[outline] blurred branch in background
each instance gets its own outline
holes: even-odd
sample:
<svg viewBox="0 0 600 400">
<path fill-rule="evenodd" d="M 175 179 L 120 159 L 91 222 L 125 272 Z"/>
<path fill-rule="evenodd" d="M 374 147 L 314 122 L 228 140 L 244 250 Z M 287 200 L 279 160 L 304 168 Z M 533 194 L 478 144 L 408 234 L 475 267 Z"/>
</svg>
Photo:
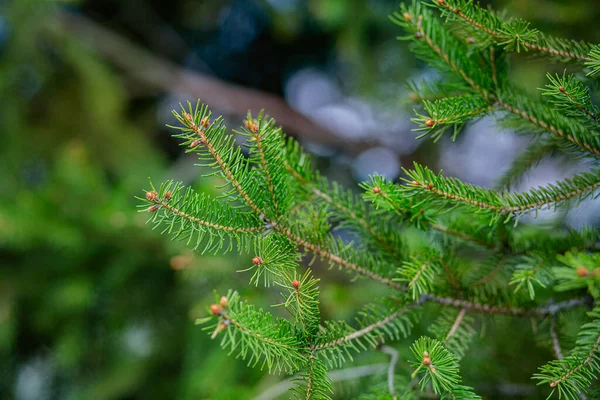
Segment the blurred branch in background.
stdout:
<svg viewBox="0 0 600 400">
<path fill-rule="evenodd" d="M 222 112 L 244 117 L 249 109 L 264 108 L 289 133 L 323 144 L 344 147 L 344 141 L 322 126 L 317 124 L 288 106 L 283 99 L 274 95 L 225 82 L 215 78 L 205 76 L 158 57 L 136 45 L 131 41 L 87 18 L 62 11 L 58 16 L 59 23 L 56 28 L 77 36 L 87 45 L 137 80 L 153 88 L 168 92 L 183 93 L 200 98 Z M 360 143 L 353 142 L 352 146 L 360 146 Z"/>
</svg>

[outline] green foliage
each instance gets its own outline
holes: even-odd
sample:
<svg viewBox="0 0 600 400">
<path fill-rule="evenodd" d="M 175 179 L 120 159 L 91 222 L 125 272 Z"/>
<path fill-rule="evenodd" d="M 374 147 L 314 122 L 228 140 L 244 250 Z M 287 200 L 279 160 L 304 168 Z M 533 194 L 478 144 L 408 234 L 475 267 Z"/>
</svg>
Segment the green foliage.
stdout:
<svg viewBox="0 0 600 400">
<path fill-rule="evenodd" d="M 452 353 L 447 350 L 439 341 L 428 337 L 421 337 L 415 342 L 411 348 L 414 358 L 408 362 L 415 368 L 412 376 L 416 376 L 424 371 L 424 374 L 419 381 L 419 384 L 424 391 L 430 383 L 435 394 L 441 395 L 441 398 L 480 399 L 480 397 L 473 393 L 472 389 L 460 384 L 461 380 L 459 373 L 459 367 Z"/>
<path fill-rule="evenodd" d="M 557 259 L 564 265 L 553 268 L 553 272 L 558 281 L 555 290 L 560 291 L 573 290 L 582 288 L 586 288 L 593 297 L 597 299 L 600 295 L 600 269 L 597 267 L 600 266 L 600 253 L 571 252 L 567 252 L 563 255 L 558 255 Z"/>
<path fill-rule="evenodd" d="M 357 355 L 393 342 L 402 351 L 408 348 L 400 341 L 410 336 L 419 320 L 430 321 L 429 330 L 437 338 L 420 337 L 411 348 L 412 377 L 420 376 L 419 385 L 423 394 L 448 399 L 480 399 L 473 388 L 463 385 L 458 362 L 471 366 L 469 349 L 483 320 L 481 313 L 508 318 L 530 317 L 532 324 L 546 330 L 558 360 L 547 363 L 535 377 L 571 400 L 588 387 L 599 366 L 596 352 L 600 338 L 596 314 L 581 328 L 574 351 L 561 360 L 560 338 L 554 323 L 556 315 L 587 304 L 598 295 L 598 228 L 591 227 L 574 232 L 561 220 L 554 225 L 523 222 L 522 216 L 544 210 L 568 210 L 599 192 L 600 173 L 597 168 L 524 192 L 499 191 L 470 184 L 415 163 L 398 184 L 376 175 L 361 185 L 363 198 L 313 171 L 308 156 L 261 111 L 255 120 L 249 113 L 242 128 L 229 134 L 221 117 L 214 118 L 206 106 L 199 103 L 174 114 L 179 123 L 177 137 L 221 183 L 222 194 L 217 198 L 196 194 L 170 181 L 146 193 L 141 205 L 154 225 L 204 251 L 238 251 L 247 257 L 250 284 L 278 287 L 288 318 L 279 317 L 241 301 L 235 291 L 211 304 L 209 316 L 200 320 L 229 353 L 276 373 L 294 374 L 293 394 L 299 398 L 330 398 L 332 385 L 327 375 L 329 369 L 342 367 Z M 500 186 L 505 189 L 540 160 L 557 152 L 595 162 L 600 154 L 600 127 L 589 87 L 571 75 L 547 76 L 550 82 L 539 97 L 528 94 L 510 79 L 509 53 L 525 51 L 556 60 L 587 65 L 593 74 L 593 45 L 545 36 L 521 19 L 510 19 L 467 0 L 404 3 L 391 19 L 405 31 L 414 54 L 444 74 L 438 82 L 410 85 L 411 98 L 424 106 L 416 114 L 417 131 L 438 141 L 450 126 L 456 139 L 462 125 L 491 112 L 501 118 L 500 123 L 532 136 L 530 147 L 515 161 Z M 381 286 L 381 302 L 367 301 L 353 323 L 328 319 L 318 285 L 324 285 L 308 271 L 300 272 L 300 256 L 308 256 L 315 271 L 321 263 Z M 422 394 L 409 384 L 397 384 L 394 356 L 388 370 L 388 392 L 374 387 L 369 396 L 376 398 L 414 398 Z M 435 303 L 435 319 L 423 318 L 424 303 Z M 236 142 L 243 138 L 247 153 Z M 338 232 L 351 233 L 351 242 Z M 475 372 L 486 373 L 492 366 Z"/>
<path fill-rule="evenodd" d="M 554 360 L 545 365 L 540 368 L 540 373 L 535 373 L 534 378 L 540 380 L 539 384 L 547 383 L 553 388 L 552 393 L 547 397 L 550 397 L 554 391 L 558 392 L 559 398 L 575 398 L 579 397 L 579 393 L 585 393 L 598 372 L 600 372 L 600 357 L 598 354 L 598 349 L 600 345 L 600 310 L 596 307 L 593 311 L 588 313 L 588 315 L 591 321 L 582 325 L 578 335 L 576 345 L 569 356 L 559 360 Z"/>
</svg>

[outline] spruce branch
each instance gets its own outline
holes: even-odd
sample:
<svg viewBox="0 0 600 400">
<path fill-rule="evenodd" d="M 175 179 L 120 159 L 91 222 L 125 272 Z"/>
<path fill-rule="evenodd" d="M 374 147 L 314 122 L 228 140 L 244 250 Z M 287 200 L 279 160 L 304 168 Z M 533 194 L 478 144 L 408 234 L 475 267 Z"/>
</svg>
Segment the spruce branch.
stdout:
<svg viewBox="0 0 600 400">
<path fill-rule="evenodd" d="M 435 338 L 441 342 L 447 349 L 453 353 L 457 362 L 464 356 L 475 334 L 475 329 L 473 328 L 474 318 L 467 314 L 467 309 L 464 308 L 457 311 L 452 309 L 443 310 L 440 316 L 430 325 L 429 330 Z"/>
<path fill-rule="evenodd" d="M 421 296 L 419 301 L 426 302 L 430 301 L 436 303 L 460 309 L 464 309 L 478 312 L 486 314 L 494 314 L 518 316 L 543 316 L 557 313 L 569 309 L 582 306 L 586 306 L 590 304 L 590 297 L 585 297 L 577 298 L 536 308 L 528 309 L 520 307 L 511 307 L 507 306 L 493 305 L 454 298 L 437 296 L 429 294 Z"/>
<path fill-rule="evenodd" d="M 585 86 L 582 82 L 578 80 L 572 75 L 567 75 L 565 70 L 562 76 L 549 74 L 547 76 L 550 83 L 545 86 L 545 88 L 541 89 L 543 95 L 548 97 L 550 102 L 558 109 L 570 116 L 587 118 L 596 123 L 590 127 L 595 129 L 600 122 L 599 109 L 592 103 L 589 88 Z"/>
<path fill-rule="evenodd" d="M 173 114 L 183 127 L 169 126 L 174 129 L 181 130 L 181 134 L 174 136 L 184 140 L 182 145 L 188 146 L 190 151 L 198 153 L 200 160 L 211 160 L 206 165 L 216 169 L 215 173 L 225 178 L 243 201 L 258 215 L 264 215 L 263 211 L 257 205 L 249 192 L 251 187 L 255 187 L 252 175 L 248 173 L 249 167 L 239 147 L 235 146 L 235 140 L 232 136 L 228 136 L 221 116 L 211 123 L 210 119 L 211 115 L 207 106 L 198 102 L 193 110 L 190 102 L 187 111 L 182 107 L 181 115 L 173 110 Z"/>
<path fill-rule="evenodd" d="M 436 275 L 440 274 L 440 269 L 435 259 L 440 258 L 432 256 L 426 260 L 413 259 L 413 261 L 408 261 L 403 263 L 402 267 L 398 269 L 398 274 L 400 277 L 395 279 L 401 282 L 405 282 L 408 290 L 410 292 L 413 299 L 418 299 L 421 294 L 430 292 Z"/>
<path fill-rule="evenodd" d="M 227 296 L 223 296 L 219 302 L 211 305 L 210 310 L 213 315 L 213 323 L 203 329 L 213 331 L 211 338 L 221 337 L 220 346 L 230 350 L 230 354 L 235 351 L 238 356 L 248 361 L 248 366 L 255 366 L 260 363 L 262 369 L 265 365 L 270 372 L 277 373 L 283 371 L 290 373 L 299 370 L 304 363 L 304 358 L 300 351 L 302 347 L 292 325 L 285 319 L 275 319 L 268 313 L 253 306 L 241 301 L 238 293 L 230 291 Z M 204 324 L 205 320 L 200 320 L 196 322 Z"/>
<path fill-rule="evenodd" d="M 284 306 L 294 318 L 298 322 L 307 341 L 310 342 L 312 337 L 318 332 L 320 322 L 319 299 L 318 301 L 319 291 L 318 285 L 319 280 L 312 277 L 311 271 L 307 269 L 305 273 L 298 279 L 294 279 L 285 283 L 280 283 L 281 286 L 288 290 L 288 295 L 282 293 L 284 302 L 276 306 Z"/>
<path fill-rule="evenodd" d="M 555 291 L 563 291 L 574 290 L 582 288 L 587 288 L 588 292 L 596 299 L 600 297 L 600 263 L 600 253 L 596 252 L 574 251 L 569 251 L 564 254 L 560 254 L 556 257 L 562 264 L 551 269 L 558 283 L 555 287 Z"/>
<path fill-rule="evenodd" d="M 336 217 L 335 220 L 339 222 L 342 227 L 346 227 L 362 237 L 373 242 L 375 250 L 382 247 L 391 255 L 396 258 L 401 258 L 400 251 L 402 247 L 398 234 L 383 223 L 377 223 L 373 221 L 372 213 L 367 208 L 364 202 L 357 198 L 352 192 L 342 188 L 336 183 L 331 183 L 324 177 L 317 175 L 314 182 L 309 181 L 296 172 L 294 168 L 284 159 L 280 159 L 282 163 L 286 168 L 307 191 L 311 192 L 311 196 L 322 202 L 334 212 Z"/>
<path fill-rule="evenodd" d="M 430 134 L 435 142 L 439 140 L 447 129 L 448 126 L 454 126 L 454 132 L 452 139 L 454 140 L 459 132 L 463 124 L 471 120 L 475 117 L 481 116 L 495 109 L 490 105 L 486 98 L 476 95 L 467 94 L 459 96 L 449 97 L 433 101 L 423 100 L 422 104 L 428 115 L 416 113 L 417 117 L 411 120 L 419 126 L 415 131 L 424 133 L 418 136 L 417 139 L 421 138 Z"/>
<path fill-rule="evenodd" d="M 497 276 L 500 271 L 505 267 L 508 257 L 504 254 L 499 257 L 494 257 L 494 262 L 492 263 L 496 265 L 487 273 L 472 283 L 470 285 L 470 289 L 473 290 L 473 288 L 487 284 Z"/>
<path fill-rule="evenodd" d="M 498 86 L 492 73 L 482 73 L 475 75 L 474 71 L 482 71 L 462 47 L 461 43 L 448 32 L 430 11 L 417 2 L 413 4 L 411 8 L 402 5 L 403 14 L 394 13 L 392 19 L 397 24 L 414 35 L 404 38 L 412 40 L 414 52 L 423 59 L 439 69 L 451 72 L 462 79 L 478 95 L 487 100 L 490 106 L 503 109 L 528 122 L 543 131 L 547 131 L 596 156 L 600 156 L 600 140 L 581 127 L 566 119 L 562 118 L 542 103 L 530 101 L 527 96 L 507 84 L 503 84 L 501 89 L 496 95 L 492 89 Z M 547 121 L 558 122 L 558 126 Z"/>
<path fill-rule="evenodd" d="M 423 336 L 416 341 L 411 348 L 414 358 L 408 362 L 416 369 L 412 374 L 413 378 L 423 371 L 425 372 L 419 382 L 422 391 L 430 384 L 434 393 L 440 395 L 444 398 L 452 399 L 457 397 L 463 399 L 481 399 L 470 388 L 461 385 L 461 378 L 458 365 L 452 353 L 447 350 L 440 342 L 435 339 Z"/>
<path fill-rule="evenodd" d="M 377 175 L 373 175 L 370 182 L 363 183 L 359 186 L 366 191 L 363 196 L 365 200 L 374 203 L 376 208 L 390 211 L 398 215 L 404 220 L 409 220 L 415 222 L 418 228 L 424 229 L 431 228 L 447 236 L 482 247 L 495 251 L 499 250 L 496 245 L 468 233 L 465 231 L 473 224 L 461 225 L 461 229 L 457 229 L 435 222 L 436 213 L 426 201 L 413 202 L 409 197 L 407 197 L 400 186 L 387 181 L 386 179 Z M 427 211 L 425 208 L 426 205 L 430 206 Z"/>
<path fill-rule="evenodd" d="M 145 198 L 138 198 L 144 202 L 139 206 L 150 214 L 148 222 L 153 224 L 155 228 L 162 227 L 164 233 L 172 234 L 174 238 L 185 240 L 196 249 L 202 248 L 202 252 L 230 251 L 234 242 L 240 250 L 248 249 L 251 239 L 260 234 L 264 229 L 264 224 L 257 218 L 251 215 L 240 213 L 230 205 L 211 198 L 204 193 L 198 194 L 189 188 L 184 188 L 182 184 L 168 181 L 161 185 L 158 191 L 154 189 L 147 192 Z M 230 245 L 226 247 L 223 245 L 229 241 Z"/>
<path fill-rule="evenodd" d="M 246 129 L 240 133 L 250 137 L 256 149 L 260 145 L 262 150 L 257 150 L 247 163 L 232 136 L 227 136 L 225 127 L 220 117 L 211 122 L 211 115 L 206 106 L 198 103 L 194 109 L 188 102 L 188 111 L 183 110 L 181 114 L 173 112 L 183 127 L 172 127 L 183 132 L 175 136 L 184 139 L 183 144 L 189 147 L 189 151 L 197 152 L 202 160 L 210 160 L 205 164 L 217 170 L 213 173 L 223 176 L 233 188 L 226 193 L 231 199 L 239 198 L 254 212 L 254 217 L 264 221 L 263 231 L 272 230 L 286 236 L 291 242 L 324 259 L 331 263 L 387 285 L 401 291 L 401 286 L 377 272 L 385 265 L 348 249 L 348 245 L 332 239 L 330 234 L 323 231 L 321 236 L 313 237 L 316 241 L 308 240 L 315 231 L 313 226 L 300 233 L 296 230 L 267 217 L 275 215 L 264 208 L 264 196 L 261 196 L 263 185 L 256 185 L 257 173 L 249 168 L 251 163 L 259 165 L 262 170 L 262 178 L 267 188 L 273 185 L 273 190 L 278 193 L 286 193 L 288 174 L 282 174 L 289 168 L 280 164 L 281 154 L 286 154 L 292 171 L 298 180 L 307 182 L 311 175 L 309 163 L 299 147 L 281 139 L 281 132 L 274 128 L 274 121 L 265 119 L 260 115 L 258 120 L 250 119 L 246 121 Z M 335 252 L 345 254 L 368 263 L 371 269 L 352 261 Z M 186 214 L 179 217 L 191 220 L 193 216 Z M 277 164 L 282 167 L 270 167 L 271 164 Z M 325 221 L 326 215 L 320 220 Z"/>
<path fill-rule="evenodd" d="M 249 267 L 236 272 L 245 272 L 252 271 L 252 275 L 249 282 L 257 287 L 261 279 L 264 286 L 269 287 L 275 283 L 281 283 L 287 281 L 289 276 L 295 272 L 299 264 L 300 258 L 295 246 L 289 239 L 284 236 L 276 234 L 261 235 L 255 238 L 254 247 L 256 254 L 249 263 Z"/>
<path fill-rule="evenodd" d="M 528 23 L 520 19 L 513 18 L 506 22 L 497 13 L 481 7 L 472 0 L 432 0 L 433 4 L 443 11 L 443 15 L 450 19 L 464 23 L 475 30 L 489 36 L 490 40 L 497 44 L 502 45 L 507 49 L 519 52 L 521 48 L 549 56 L 554 59 L 565 62 L 573 60 L 577 61 L 590 62 L 594 60 L 590 53 L 592 46 L 586 42 L 561 39 L 544 35 L 536 29 L 531 29 Z"/>
<path fill-rule="evenodd" d="M 389 278 L 383 276 L 366 267 L 348 260 L 348 258 L 335 253 L 342 253 L 351 254 L 355 257 L 361 258 L 365 261 L 366 256 L 359 253 L 348 247 L 348 243 L 344 243 L 334 240 L 330 240 L 325 246 L 305 240 L 302 236 L 296 233 L 289 228 L 279 225 L 274 225 L 273 229 L 289 238 L 293 242 L 319 257 L 326 260 L 330 263 L 354 272 L 391 287 L 397 290 L 403 290 L 403 286 L 393 281 Z M 384 263 L 378 263 L 371 259 L 370 265 L 374 268 L 382 267 Z M 333 248 L 334 252 L 327 250 L 328 247 Z"/>
<path fill-rule="evenodd" d="M 430 170 L 415 163 L 413 171 L 404 170 L 408 177 L 406 185 L 401 186 L 403 192 L 410 196 L 422 196 L 436 200 L 462 205 L 490 215 L 492 221 L 496 221 L 502 217 L 507 221 L 515 217 L 547 207 L 556 207 L 560 204 L 570 199 L 575 198 L 582 200 L 592 195 L 600 186 L 600 170 L 594 170 L 588 173 L 582 173 L 555 183 L 533 189 L 528 192 L 501 194 L 491 190 L 464 183 L 455 178 L 446 178 L 439 174 L 435 174 Z"/>
<path fill-rule="evenodd" d="M 592 49 L 589 54 L 590 60 L 586 61 L 586 66 L 591 70 L 586 74 L 589 76 L 593 76 L 600 72 L 600 45 L 595 45 Z"/>
<path fill-rule="evenodd" d="M 563 356 L 561 347 L 558 335 L 556 328 L 556 319 L 554 315 L 550 315 L 550 334 L 552 339 L 553 347 L 555 354 L 555 355 L 558 360 L 562 360 Z"/>
<path fill-rule="evenodd" d="M 390 359 L 388 370 L 388 389 L 391 396 L 394 397 L 396 393 L 394 386 L 395 369 L 399 356 L 399 354 L 397 350 L 391 347 L 386 345 L 379 346 L 379 350 L 389 355 Z"/>
<path fill-rule="evenodd" d="M 308 361 L 305 369 L 301 375 L 291 380 L 295 383 L 295 387 L 289 388 L 294 394 L 294 398 L 299 400 L 326 399 L 331 399 L 330 394 L 333 393 L 332 384 L 332 380 L 327 375 L 327 370 L 323 362 L 312 354 L 308 355 Z"/>
<path fill-rule="evenodd" d="M 545 265 L 547 260 L 542 257 L 537 257 L 534 255 L 524 257 L 523 263 L 517 264 L 512 276 L 512 280 L 508 283 L 511 285 L 517 285 L 514 291 L 514 294 L 526 287 L 531 300 L 534 300 L 536 292 L 534 283 L 544 288 L 548 287 L 553 281 L 553 276 Z"/>
<path fill-rule="evenodd" d="M 311 349 L 334 366 L 342 363 L 346 357 L 352 360 L 352 352 L 358 352 L 372 348 L 376 348 L 387 339 L 394 340 L 408 336 L 413 325 L 411 313 L 427 300 L 423 299 L 407 304 L 403 302 L 399 304 L 392 300 L 388 300 L 380 304 L 371 304 L 366 306 L 357 319 L 360 329 L 356 330 L 343 321 L 338 322 L 326 321 L 324 330 L 317 338 Z"/>
<path fill-rule="evenodd" d="M 265 117 L 263 112 L 259 113 L 258 118 L 254 120 L 250 112 L 249 112 L 245 121 L 243 130 L 236 133 L 248 137 L 248 141 L 247 145 L 250 149 L 250 162 L 259 166 L 264 179 L 262 180 L 265 189 L 269 194 L 270 200 L 267 204 L 266 217 L 272 220 L 278 220 L 281 215 L 288 211 L 289 207 L 292 202 L 292 197 L 290 190 L 289 174 L 283 165 L 277 161 L 281 153 L 285 148 L 285 143 L 283 134 L 280 128 L 275 128 L 275 120 Z"/>
<path fill-rule="evenodd" d="M 597 354 L 600 347 L 600 311 L 597 306 L 594 310 L 588 313 L 589 316 L 592 321 L 587 323 L 582 326 L 577 338 L 576 346 L 569 356 L 564 358 L 552 361 L 541 367 L 539 373 L 534 374 L 533 378 L 539 380 L 539 384 L 547 383 L 552 389 L 552 393 L 557 390 L 560 398 L 564 396 L 568 399 L 577 399 L 581 390 L 585 393 L 586 388 L 590 386 L 592 380 L 600 370 L 600 356 Z"/>
</svg>

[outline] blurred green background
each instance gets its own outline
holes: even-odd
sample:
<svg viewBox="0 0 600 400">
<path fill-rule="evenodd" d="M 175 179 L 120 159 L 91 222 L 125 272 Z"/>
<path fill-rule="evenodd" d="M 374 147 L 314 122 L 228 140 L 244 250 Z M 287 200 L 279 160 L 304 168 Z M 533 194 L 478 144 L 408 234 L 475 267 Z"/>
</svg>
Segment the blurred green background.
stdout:
<svg viewBox="0 0 600 400">
<path fill-rule="evenodd" d="M 149 186 L 148 180 L 179 179 L 201 190 L 215 191 L 213 179 L 199 179 L 200 173 L 169 136 L 170 110 L 179 102 L 200 97 L 226 116 L 231 128 L 239 124 L 251 103 L 255 112 L 263 106 L 315 155 L 316 164 L 329 176 L 351 187 L 374 171 L 373 158 L 385 160 L 379 171 L 393 178 L 415 157 L 436 165 L 439 149 L 426 143 L 418 147 L 410 130 L 410 107 L 406 107 L 404 83 L 409 77 L 427 77 L 434 73 L 416 61 L 395 37 L 401 34 L 386 16 L 397 9 L 397 0 L 169 0 L 92 0 L 86 1 L 0 0 L 0 399 L 249 399 L 259 395 L 280 380 L 229 356 L 192 321 L 206 314 L 215 290 L 221 294 L 231 287 L 261 307 L 278 302 L 278 290 L 249 287 L 248 276 L 234 273 L 249 262 L 234 254 L 219 256 L 195 254 L 145 225 L 145 216 L 136 212 L 136 198 Z M 599 42 L 600 3 L 596 1 L 500 0 L 489 3 L 532 21 L 537 28 L 563 36 Z M 368 282 L 351 283 L 346 275 L 317 265 L 316 273 L 322 280 L 322 317 L 351 319 L 354 312 L 378 293 Z M 496 340 L 499 346 L 470 355 L 481 366 L 488 355 L 508 364 L 523 349 L 534 346 L 532 338 L 515 341 L 505 336 L 511 322 L 498 322 L 495 331 L 479 341 Z M 544 63 L 516 59 L 513 77 L 533 90 L 543 84 Z M 522 386 L 539 360 L 533 358 L 503 377 L 516 384 L 503 391 L 524 398 L 534 389 Z M 386 355 L 368 354 L 357 358 L 356 364 L 386 363 Z M 361 381 L 338 389 L 338 399 L 357 395 Z M 181 72 L 196 78 L 197 88 L 179 82 Z M 497 375 L 493 365 L 483 371 L 491 383 Z M 268 110 L 270 104 L 289 105 L 278 111 Z M 367 381 L 384 382 L 381 373 Z"/>
</svg>

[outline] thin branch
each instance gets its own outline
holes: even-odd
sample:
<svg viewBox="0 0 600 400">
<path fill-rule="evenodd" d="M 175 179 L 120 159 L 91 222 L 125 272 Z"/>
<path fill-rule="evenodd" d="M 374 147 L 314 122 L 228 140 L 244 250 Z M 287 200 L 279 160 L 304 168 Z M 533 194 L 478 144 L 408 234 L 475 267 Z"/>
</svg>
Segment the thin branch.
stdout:
<svg viewBox="0 0 600 400">
<path fill-rule="evenodd" d="M 524 111 L 505 102 L 500 102 L 499 105 L 506 110 L 518 115 L 532 123 L 544 129 L 553 134 L 565 139 L 578 146 L 595 155 L 600 156 L 600 150 L 593 147 L 586 143 L 582 143 L 571 135 L 566 133 L 561 129 L 555 127 L 549 124 L 544 121 L 539 120 L 533 116 Z"/>
<path fill-rule="evenodd" d="M 476 245 L 481 247 L 486 248 L 494 252 L 501 250 L 499 248 L 477 238 L 469 235 L 463 232 L 434 223 L 429 223 L 430 227 L 438 231 L 461 239 L 472 243 Z"/>
<path fill-rule="evenodd" d="M 562 361 L 563 357 L 562 350 L 560 344 L 558 336 L 556 329 L 556 319 L 554 315 L 550 315 L 550 334 L 552 339 L 554 351 L 557 359 Z"/>
<path fill-rule="evenodd" d="M 505 264 L 507 260 L 507 256 L 503 255 L 493 270 L 472 284 L 471 287 L 476 287 L 481 285 L 493 278 L 500 270 Z"/>
<path fill-rule="evenodd" d="M 170 205 L 167 201 L 163 200 L 155 203 L 168 210 L 172 213 L 181 217 L 189 221 L 212 229 L 219 230 L 226 232 L 235 233 L 259 233 L 265 230 L 264 226 L 250 227 L 245 228 L 243 227 L 237 227 L 218 224 L 206 221 L 188 214 L 181 210 Z"/>
<path fill-rule="evenodd" d="M 526 112 L 515 107 L 508 103 L 499 100 L 495 95 L 491 94 L 476 83 L 463 69 L 459 68 L 457 64 L 452 61 L 447 54 L 443 52 L 441 48 L 428 36 L 420 25 L 415 25 L 416 29 L 419 31 L 420 35 L 437 55 L 459 75 L 478 93 L 483 97 L 489 101 L 492 106 L 499 105 L 506 110 L 518 115 L 534 124 L 539 126 L 554 134 L 559 136 L 588 151 L 596 155 L 600 155 L 600 149 L 594 148 L 588 144 L 581 143 L 571 135 L 564 132 L 560 129 L 553 126 L 530 115 Z"/>
<path fill-rule="evenodd" d="M 394 386 L 394 378 L 396 365 L 398 360 L 399 354 L 397 350 L 389 346 L 385 345 L 381 345 L 378 349 L 390 356 L 390 360 L 388 370 L 388 389 L 393 398 L 396 394 Z"/>
<path fill-rule="evenodd" d="M 462 290 L 455 277 L 451 270 L 449 268 L 445 261 L 441 258 L 440 257 L 439 261 L 448 276 L 450 282 L 453 287 L 461 294 Z"/>
<path fill-rule="evenodd" d="M 283 343 L 257 333 L 242 325 L 236 320 L 232 319 L 224 312 L 222 315 L 223 320 L 228 322 L 232 326 L 247 334 L 267 343 L 278 346 L 284 347 L 292 351 L 299 351 L 296 347 Z"/>
<path fill-rule="evenodd" d="M 386 370 L 390 364 L 387 363 L 382 363 L 378 364 L 374 364 L 337 370 L 328 371 L 329 378 L 334 382 L 339 382 L 358 379 L 359 378 L 376 375 Z M 252 399 L 253 400 L 273 400 L 284 394 L 292 386 L 295 376 L 284 380 L 270 387 Z"/>
<path fill-rule="evenodd" d="M 443 0 L 437 0 L 437 3 L 443 6 L 448 11 L 456 15 L 465 21 L 473 27 L 493 37 L 499 42 L 503 42 L 514 39 L 513 38 L 501 32 L 495 31 L 484 26 L 480 23 L 461 12 L 460 8 L 455 8 L 451 6 Z M 572 52 L 541 46 L 535 43 L 525 41 L 519 39 L 520 44 L 529 49 L 542 53 L 546 53 L 555 56 L 560 56 L 564 58 L 577 59 L 584 61 L 593 61 L 593 59 L 589 57 L 580 55 Z"/>
<path fill-rule="evenodd" d="M 232 171 L 222 158 L 208 138 L 204 129 L 193 122 L 189 121 L 190 128 L 196 133 L 202 143 L 210 153 L 217 163 L 227 179 L 236 190 L 240 196 L 253 211 L 258 215 L 264 215 L 264 211 L 259 208 L 258 207 L 247 192 L 242 188 L 241 184 L 237 179 Z"/>
<path fill-rule="evenodd" d="M 260 157 L 261 166 L 265 175 L 275 210 L 275 214 L 279 216 L 279 208 L 273 183 L 271 175 L 268 170 L 267 165 L 266 157 L 264 153 L 263 145 L 259 131 L 256 135 L 253 136 L 255 140 Z"/>
<path fill-rule="evenodd" d="M 364 328 L 342 337 L 326 343 L 323 343 L 314 347 L 313 350 L 321 350 L 327 348 L 339 346 L 340 344 L 357 339 L 372 332 L 374 330 L 384 326 L 408 312 L 411 311 L 424 303 L 427 299 L 423 295 L 418 301 L 399 310 L 391 314 L 385 318 L 374 323 Z"/>
<path fill-rule="evenodd" d="M 543 316 L 555 314 L 563 310 L 574 308 L 580 306 L 589 306 L 592 300 L 591 297 L 585 297 L 573 299 L 558 303 L 553 303 L 546 306 L 531 309 L 527 309 L 518 307 L 508 307 L 477 303 L 465 300 L 446 297 L 435 296 L 430 294 L 425 294 L 418 300 L 422 302 L 430 301 L 452 307 L 480 312 L 488 314 L 496 314 L 518 316 Z"/>
<path fill-rule="evenodd" d="M 310 242 L 296 235 L 289 229 L 281 225 L 276 224 L 272 222 L 272 228 L 276 231 L 286 236 L 293 242 L 303 247 L 314 254 L 320 256 L 333 263 L 367 277 L 371 279 L 387 285 L 397 290 L 404 290 L 405 287 L 366 268 L 357 264 L 351 262 L 339 256 L 332 253 L 316 244 Z"/>
<path fill-rule="evenodd" d="M 425 270 L 426 268 L 430 263 L 431 262 L 425 262 L 421 267 L 420 269 L 411 280 L 408 284 L 408 288 L 411 288 L 414 284 L 419 278 Z"/>
<path fill-rule="evenodd" d="M 463 320 L 464 316 L 466 313 L 466 309 L 464 308 L 462 309 L 461 309 L 454 322 L 443 343 L 447 343 L 450 338 L 455 334 Z"/>
<path fill-rule="evenodd" d="M 567 379 L 572 375 L 576 373 L 592 361 L 592 360 L 600 345 L 600 335 L 596 341 L 590 352 L 582 364 L 580 364 L 576 367 L 568 371 L 558 379 L 554 381 L 550 382 L 550 387 L 554 387 Z"/>
<path fill-rule="evenodd" d="M 554 203 L 567 200 L 587 192 L 593 191 L 600 188 L 600 179 L 599 181 L 581 188 L 576 189 L 569 192 L 542 200 L 537 202 L 529 203 L 518 206 L 507 207 L 505 206 L 499 206 L 481 201 L 479 201 L 437 189 L 433 186 L 425 183 L 417 183 L 417 186 L 429 192 L 437 195 L 446 199 L 457 201 L 484 209 L 489 209 L 502 214 L 509 214 L 526 212 L 538 209 L 544 206 L 549 206 Z M 600 155 L 600 150 L 598 154 Z"/>
<path fill-rule="evenodd" d="M 600 123 L 600 116 L 597 115 L 592 112 L 587 108 L 578 102 L 571 94 L 566 91 L 564 87 L 561 86 L 557 89 L 566 96 L 579 110 L 587 115 L 598 123 Z"/>
<path fill-rule="evenodd" d="M 398 254 L 396 249 L 392 247 L 385 237 L 380 234 L 367 220 L 359 216 L 352 210 L 348 208 L 336 201 L 330 196 L 320 190 L 297 173 L 289 164 L 286 160 L 282 159 L 281 160 L 286 168 L 298 182 L 307 186 L 307 187 L 312 193 L 311 197 L 314 195 L 324 200 L 343 213 L 348 215 L 366 229 L 375 239 L 380 244 L 393 254 Z"/>
</svg>

